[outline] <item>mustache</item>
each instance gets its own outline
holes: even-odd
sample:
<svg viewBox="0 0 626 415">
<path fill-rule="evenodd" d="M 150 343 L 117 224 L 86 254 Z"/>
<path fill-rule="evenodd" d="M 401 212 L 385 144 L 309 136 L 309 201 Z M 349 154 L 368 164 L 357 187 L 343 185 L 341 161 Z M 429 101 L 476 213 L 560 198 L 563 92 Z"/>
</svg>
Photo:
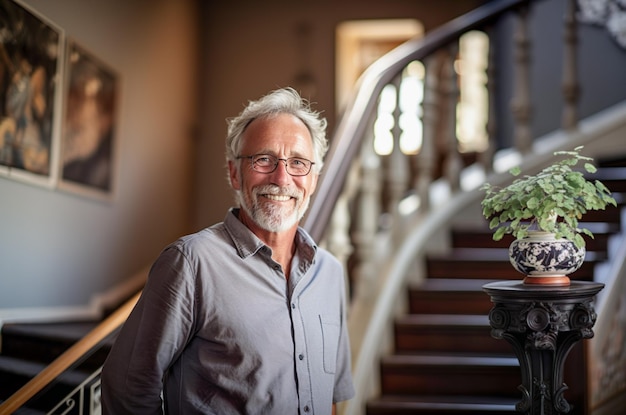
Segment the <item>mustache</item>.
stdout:
<svg viewBox="0 0 626 415">
<path fill-rule="evenodd" d="M 264 185 L 253 188 L 253 194 L 256 196 L 263 194 L 276 195 L 280 195 L 292 197 L 298 199 L 302 199 L 302 192 L 295 188 L 287 186 L 283 187 L 275 185 Z"/>
</svg>

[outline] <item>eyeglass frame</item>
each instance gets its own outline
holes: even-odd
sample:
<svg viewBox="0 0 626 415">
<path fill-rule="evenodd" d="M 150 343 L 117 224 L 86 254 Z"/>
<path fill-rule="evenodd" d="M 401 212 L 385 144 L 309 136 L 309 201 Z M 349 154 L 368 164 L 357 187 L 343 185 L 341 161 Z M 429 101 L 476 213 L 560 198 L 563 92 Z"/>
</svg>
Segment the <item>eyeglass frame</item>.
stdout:
<svg viewBox="0 0 626 415">
<path fill-rule="evenodd" d="M 308 175 L 312 171 L 313 165 L 316 163 L 303 157 L 298 157 L 280 158 L 270 154 L 259 153 L 261 154 L 257 154 L 245 156 L 237 156 L 236 159 L 250 159 L 253 170 L 259 173 L 264 174 L 270 174 L 276 171 L 279 162 L 281 161 L 284 163 L 286 171 L 290 176 L 295 177 L 303 177 Z M 303 174 L 294 174 L 290 173 L 289 168 L 289 160 L 297 160 L 305 162 L 310 163 L 307 172 Z M 255 158 L 262 156 L 267 157 L 271 159 L 275 159 L 274 167 L 269 171 L 265 172 L 263 171 L 257 170 L 255 160 Z"/>
</svg>

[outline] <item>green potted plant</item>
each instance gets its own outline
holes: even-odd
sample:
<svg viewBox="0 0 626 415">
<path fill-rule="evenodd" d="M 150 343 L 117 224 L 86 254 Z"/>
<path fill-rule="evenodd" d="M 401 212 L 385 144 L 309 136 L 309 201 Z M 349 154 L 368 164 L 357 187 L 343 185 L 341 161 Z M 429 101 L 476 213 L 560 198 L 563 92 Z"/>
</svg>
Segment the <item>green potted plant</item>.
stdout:
<svg viewBox="0 0 626 415">
<path fill-rule="evenodd" d="M 580 162 L 587 173 L 593 173 L 597 171 L 592 158 L 581 155 L 582 145 L 571 151 L 559 151 L 554 153 L 558 160 L 534 175 L 520 176 L 521 171 L 518 166 L 510 170 L 511 175 L 518 177 L 510 184 L 504 187 L 499 187 L 486 183 L 481 188 L 486 194 L 481 203 L 483 214 L 489 221 L 489 229 L 494 229 L 493 240 L 501 240 L 505 234 L 512 234 L 516 239 L 508 250 L 514 267 L 527 275 L 546 275 L 563 277 L 579 268 L 584 258 L 585 241 L 582 234 L 594 237 L 589 229 L 579 227 L 579 221 L 588 210 L 603 210 L 610 204 L 616 206 L 616 202 L 608 188 L 598 180 L 588 180 L 582 171 L 574 169 Z M 564 264 L 567 269 L 561 271 L 557 266 L 563 259 L 564 249 L 575 256 L 574 261 L 580 262 L 577 266 L 570 260 L 566 260 Z M 533 249 L 531 253 L 520 253 L 519 249 L 528 247 Z M 559 247 L 554 248 L 554 244 L 547 248 L 546 241 L 556 242 Z M 554 283 L 560 284 L 569 283 L 569 279 L 561 279 Z M 538 238 L 544 245 L 538 246 L 533 244 Z M 513 261 L 520 260 L 524 263 L 520 265 Z"/>
</svg>

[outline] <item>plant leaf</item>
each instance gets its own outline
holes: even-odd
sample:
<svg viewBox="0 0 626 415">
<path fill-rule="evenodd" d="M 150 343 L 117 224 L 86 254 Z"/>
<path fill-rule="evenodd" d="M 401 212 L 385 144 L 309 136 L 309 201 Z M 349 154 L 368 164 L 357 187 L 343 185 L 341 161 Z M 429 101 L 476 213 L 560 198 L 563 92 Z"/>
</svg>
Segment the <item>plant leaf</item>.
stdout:
<svg viewBox="0 0 626 415">
<path fill-rule="evenodd" d="M 506 229 L 507 228 L 501 227 L 496 230 L 493 235 L 493 239 L 494 241 L 498 241 L 502 239 L 505 233 Z"/>
<path fill-rule="evenodd" d="M 532 197 L 527 201 L 526 206 L 530 209 L 536 209 L 539 205 L 539 201 L 536 197 Z"/>
</svg>

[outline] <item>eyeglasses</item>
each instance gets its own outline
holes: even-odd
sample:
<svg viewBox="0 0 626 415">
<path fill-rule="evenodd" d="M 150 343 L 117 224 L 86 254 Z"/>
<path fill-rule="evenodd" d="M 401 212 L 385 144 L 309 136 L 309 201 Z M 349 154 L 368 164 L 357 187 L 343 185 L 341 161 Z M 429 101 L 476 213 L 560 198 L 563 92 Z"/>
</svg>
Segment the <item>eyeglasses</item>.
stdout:
<svg viewBox="0 0 626 415">
<path fill-rule="evenodd" d="M 237 159 L 250 159 L 253 169 L 258 172 L 266 174 L 273 173 L 276 169 L 279 161 L 284 163 L 287 173 L 293 176 L 306 176 L 311 170 L 313 164 L 316 164 L 309 160 L 297 157 L 292 157 L 284 159 L 268 154 L 256 154 L 258 155 L 244 156 L 238 156 Z"/>
</svg>

